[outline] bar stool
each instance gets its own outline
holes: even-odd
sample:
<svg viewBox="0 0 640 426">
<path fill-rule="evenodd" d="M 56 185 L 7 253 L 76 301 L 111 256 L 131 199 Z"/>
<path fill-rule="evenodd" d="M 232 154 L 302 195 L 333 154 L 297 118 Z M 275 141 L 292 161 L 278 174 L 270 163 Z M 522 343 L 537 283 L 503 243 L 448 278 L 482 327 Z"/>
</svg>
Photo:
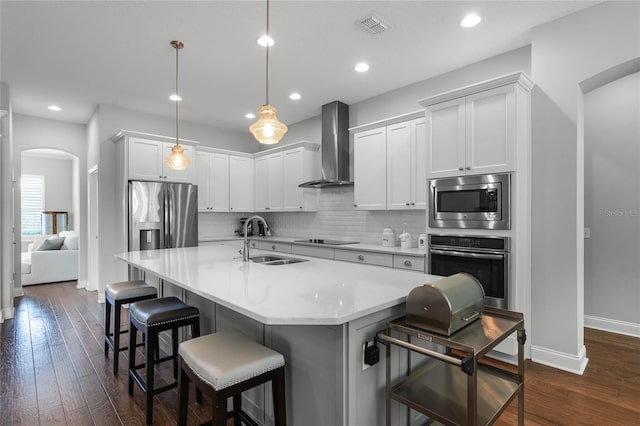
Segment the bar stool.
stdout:
<svg viewBox="0 0 640 426">
<path fill-rule="evenodd" d="M 187 425 L 187 418 L 190 380 L 194 383 L 198 392 L 196 398 L 198 403 L 202 402 L 201 391 L 212 398 L 212 426 L 225 426 L 228 417 L 234 417 L 234 425 L 241 425 L 240 421 L 253 426 L 258 426 L 241 408 L 241 393 L 261 384 L 271 381 L 274 406 L 274 418 L 276 426 L 286 426 L 284 367 L 285 363 L 283 355 L 251 340 L 239 332 L 231 331 L 222 331 L 186 341 L 179 344 L 179 361 L 181 373 L 178 380 L 179 406 L 179 425 Z M 227 413 L 227 401 L 229 397 L 233 397 L 233 410 Z"/>
<path fill-rule="evenodd" d="M 153 396 L 177 386 L 178 359 L 178 328 L 190 325 L 192 337 L 198 337 L 200 333 L 199 318 L 199 312 L 197 308 L 185 304 L 176 297 L 165 297 L 156 299 L 137 302 L 131 305 L 129 309 L 130 326 L 129 355 L 129 373 L 128 390 L 129 396 L 133 395 L 134 379 L 146 396 L 146 424 L 152 424 Z M 157 363 L 173 360 L 173 374 L 174 382 L 156 389 L 154 383 L 154 368 Z M 172 354 L 160 359 L 159 342 L 159 333 L 166 330 L 171 330 L 172 344 Z M 135 353 L 137 335 L 136 330 L 140 330 L 145 338 L 144 363 L 136 365 Z M 144 380 L 137 370 L 145 368 L 145 378 Z"/>
<path fill-rule="evenodd" d="M 105 289 L 105 314 L 104 353 L 107 358 L 110 347 L 113 351 L 114 357 L 113 370 L 114 374 L 118 373 L 119 352 L 127 350 L 128 346 L 120 347 L 120 335 L 128 332 L 130 330 L 120 330 L 121 322 L 121 311 L 122 305 L 158 297 L 156 288 L 140 280 L 134 281 L 125 281 L 108 284 Z M 113 334 L 110 329 L 112 306 L 114 318 Z"/>
</svg>

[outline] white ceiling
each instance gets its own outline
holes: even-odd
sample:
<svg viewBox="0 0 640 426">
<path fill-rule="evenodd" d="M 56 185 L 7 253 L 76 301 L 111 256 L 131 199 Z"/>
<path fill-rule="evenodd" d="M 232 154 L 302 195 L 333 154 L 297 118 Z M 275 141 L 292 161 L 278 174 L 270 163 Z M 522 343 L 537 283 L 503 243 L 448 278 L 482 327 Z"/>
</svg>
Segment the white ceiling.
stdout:
<svg viewBox="0 0 640 426">
<path fill-rule="evenodd" d="M 1 80 L 9 84 L 14 112 L 85 124 L 98 104 L 107 104 L 174 118 L 175 106 L 167 97 L 175 90 L 175 51 L 168 43 L 178 38 L 186 44 L 180 52 L 180 120 L 245 131 L 251 122 L 243 116 L 256 111 L 265 101 L 265 54 L 255 40 L 265 32 L 266 2 L 245 0 L 223 1 L 2 1 L 0 5 L 1 33 Z M 590 6 L 598 2 L 574 1 L 271 1 L 271 35 L 277 42 L 270 50 L 270 103 L 278 108 L 281 121 L 291 124 L 320 114 L 321 105 L 334 100 L 352 104 L 392 90 L 528 44 L 533 27 Z M 390 30 L 371 36 L 356 25 L 357 20 L 375 11 L 391 25 Z M 474 11 L 484 18 L 477 28 L 463 29 L 457 24 L 465 14 Z M 372 68 L 366 75 L 353 72 L 353 66 L 360 61 L 367 61 Z M 292 102 L 287 96 L 293 91 L 301 92 L 302 100 Z M 56 113 L 46 110 L 51 103 L 61 106 L 64 111 Z"/>
</svg>

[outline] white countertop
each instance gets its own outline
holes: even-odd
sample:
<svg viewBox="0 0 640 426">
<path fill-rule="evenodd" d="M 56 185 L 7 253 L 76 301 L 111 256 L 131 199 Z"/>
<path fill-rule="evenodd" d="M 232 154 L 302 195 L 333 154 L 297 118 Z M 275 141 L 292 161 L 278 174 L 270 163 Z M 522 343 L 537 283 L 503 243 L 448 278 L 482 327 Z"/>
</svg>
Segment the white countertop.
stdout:
<svg viewBox="0 0 640 426">
<path fill-rule="evenodd" d="M 271 325 L 339 325 L 404 302 L 410 290 L 425 283 L 434 281 L 443 277 L 396 269 L 256 250 L 251 250 L 251 256 L 263 254 L 309 259 L 305 262 L 285 265 L 267 265 L 251 262 L 243 262 L 239 252 L 242 246 L 242 241 L 227 241 L 198 247 L 139 251 L 117 254 L 116 257 L 138 268 L 260 322 Z"/>
</svg>

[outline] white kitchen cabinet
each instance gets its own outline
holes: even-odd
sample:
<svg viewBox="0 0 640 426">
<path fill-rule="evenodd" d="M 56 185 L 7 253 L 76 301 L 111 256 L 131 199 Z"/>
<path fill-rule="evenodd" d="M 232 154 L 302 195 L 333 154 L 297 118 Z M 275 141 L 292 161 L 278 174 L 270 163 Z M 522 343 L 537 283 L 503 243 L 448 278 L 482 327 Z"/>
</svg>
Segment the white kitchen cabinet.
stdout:
<svg viewBox="0 0 640 426">
<path fill-rule="evenodd" d="M 254 212 L 254 160 L 248 157 L 229 155 L 229 210 L 233 212 Z"/>
<path fill-rule="evenodd" d="M 425 141 L 425 118 L 420 118 L 387 126 L 386 158 L 387 166 L 386 198 L 387 202 L 386 206 L 387 210 L 402 209 L 426 209 L 426 191 L 425 164 L 426 160 Z"/>
<path fill-rule="evenodd" d="M 529 98 L 529 93 L 533 84 L 522 72 L 509 75 L 418 101 L 425 108 L 426 124 L 426 178 L 434 178 L 467 175 L 509 172 L 516 171 L 516 150 L 521 141 L 527 139 L 526 134 L 529 130 L 529 111 L 523 111 L 529 103 L 521 100 Z"/>
<path fill-rule="evenodd" d="M 392 254 L 368 252 L 346 249 L 335 249 L 335 260 L 374 265 L 389 267 L 393 267 L 393 256 Z"/>
<path fill-rule="evenodd" d="M 284 208 L 283 182 L 284 182 L 283 157 L 283 152 L 276 152 L 255 159 L 255 211 L 282 211 Z"/>
<path fill-rule="evenodd" d="M 386 210 L 387 160 L 386 162 L 387 127 L 385 126 L 354 134 L 353 144 L 354 148 L 354 208 L 364 210 Z"/>
<path fill-rule="evenodd" d="M 203 212 L 229 212 L 229 155 L 219 153 L 196 151 L 195 172 L 195 181 L 198 186 L 198 211 Z"/>
<path fill-rule="evenodd" d="M 315 211 L 317 208 L 317 199 L 319 191 L 314 189 L 299 188 L 299 184 L 318 178 L 317 165 L 317 151 L 310 150 L 303 147 L 297 148 L 283 151 L 283 206 L 285 211 Z"/>
<path fill-rule="evenodd" d="M 129 137 L 128 142 L 128 180 L 162 181 L 184 183 L 192 183 L 194 180 L 194 168 L 191 166 L 184 170 L 174 170 L 169 168 L 163 160 L 171 154 L 171 149 L 176 143 L 157 141 L 155 140 Z M 181 144 L 185 150 L 185 155 L 193 161 L 193 147 L 185 144 Z"/>
</svg>

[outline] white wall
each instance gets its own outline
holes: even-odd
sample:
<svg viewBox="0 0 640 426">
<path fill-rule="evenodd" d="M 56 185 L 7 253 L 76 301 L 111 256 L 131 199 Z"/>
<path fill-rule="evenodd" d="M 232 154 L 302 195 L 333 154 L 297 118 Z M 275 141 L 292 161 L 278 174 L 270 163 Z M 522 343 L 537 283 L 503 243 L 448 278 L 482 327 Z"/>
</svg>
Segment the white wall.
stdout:
<svg viewBox="0 0 640 426">
<path fill-rule="evenodd" d="M 12 273 L 15 267 L 14 256 L 19 255 L 19 248 L 13 244 L 12 232 L 13 224 L 12 192 L 11 188 L 12 174 L 12 114 L 9 85 L 0 81 L 0 130 L 1 134 L 0 141 L 0 303 L 0 322 L 13 317 L 13 288 Z"/>
<path fill-rule="evenodd" d="M 552 364 L 574 371 L 582 371 L 586 364 L 582 327 L 584 302 L 583 293 L 583 199 L 582 148 L 578 145 L 579 127 L 580 83 L 603 71 L 640 56 L 640 39 L 638 31 L 640 24 L 640 2 L 606 2 L 536 28 L 532 31 L 532 77 L 537 85 L 532 94 L 532 245 L 532 356 L 535 361 Z"/>
<path fill-rule="evenodd" d="M 606 320 L 620 321 L 640 325 L 640 264 L 637 259 L 640 249 L 640 73 L 635 73 L 612 82 L 585 95 L 585 226 L 591 229 L 591 238 L 585 240 L 585 315 Z"/>
<path fill-rule="evenodd" d="M 73 191 L 73 163 L 72 159 L 56 158 L 48 158 L 34 155 L 29 151 L 24 151 L 22 156 L 21 171 L 21 175 L 40 175 L 45 177 L 45 201 L 44 210 L 51 211 L 65 211 L 69 213 L 69 225 L 70 229 L 75 229 L 74 222 L 76 221 L 78 212 L 74 211 L 72 189 Z"/>
</svg>

